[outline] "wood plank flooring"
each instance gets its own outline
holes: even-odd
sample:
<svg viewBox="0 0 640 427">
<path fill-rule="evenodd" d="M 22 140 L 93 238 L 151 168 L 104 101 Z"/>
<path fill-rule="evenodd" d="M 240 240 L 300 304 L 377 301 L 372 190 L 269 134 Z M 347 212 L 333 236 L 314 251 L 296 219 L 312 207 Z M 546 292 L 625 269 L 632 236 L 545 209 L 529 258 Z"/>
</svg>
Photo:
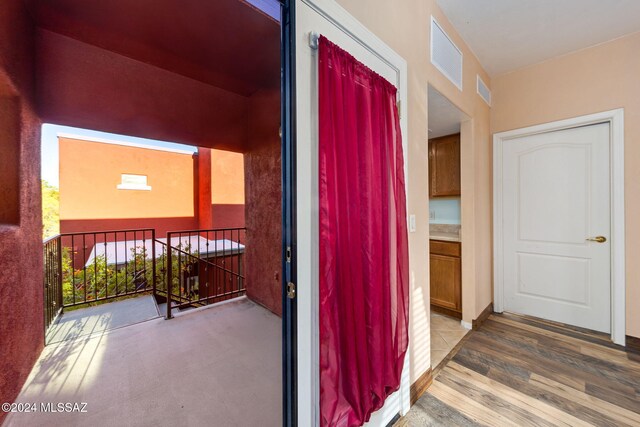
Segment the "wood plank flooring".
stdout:
<svg viewBox="0 0 640 427">
<path fill-rule="evenodd" d="M 614 345 L 607 335 L 531 317 L 508 314 L 492 314 L 479 330 L 470 333 L 455 355 L 441 367 L 432 385 L 396 426 L 625 426 L 640 426 L 640 353 Z"/>
</svg>

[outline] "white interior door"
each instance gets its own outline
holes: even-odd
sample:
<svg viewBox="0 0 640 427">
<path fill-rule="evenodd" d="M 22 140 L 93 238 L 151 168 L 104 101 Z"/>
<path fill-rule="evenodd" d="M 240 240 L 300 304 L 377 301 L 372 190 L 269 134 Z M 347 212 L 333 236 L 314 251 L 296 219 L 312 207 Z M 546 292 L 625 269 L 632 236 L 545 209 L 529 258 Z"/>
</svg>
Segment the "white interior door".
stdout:
<svg viewBox="0 0 640 427">
<path fill-rule="evenodd" d="M 504 310 L 534 316 L 603 332 L 611 331 L 610 189 L 610 124 L 603 123 L 511 139 L 504 142 L 502 159 L 503 223 L 503 258 Z M 602 243 L 592 240 L 600 236 L 607 240 Z"/>
<path fill-rule="evenodd" d="M 315 426 L 319 424 L 319 350 L 318 293 L 319 287 L 318 186 L 318 102 L 317 51 L 310 46 L 310 32 L 323 35 L 398 87 L 400 101 L 406 104 L 406 62 L 371 33 L 333 0 L 301 0 L 296 3 L 296 94 L 297 132 L 296 155 L 297 217 L 297 273 L 298 385 L 298 420 L 300 426 Z M 407 351 L 400 390 L 389 397 L 384 407 L 372 415 L 369 426 L 386 426 L 398 412 L 403 415 L 409 410 L 409 354 Z M 404 147 L 406 154 L 407 117 L 400 116 Z"/>
</svg>

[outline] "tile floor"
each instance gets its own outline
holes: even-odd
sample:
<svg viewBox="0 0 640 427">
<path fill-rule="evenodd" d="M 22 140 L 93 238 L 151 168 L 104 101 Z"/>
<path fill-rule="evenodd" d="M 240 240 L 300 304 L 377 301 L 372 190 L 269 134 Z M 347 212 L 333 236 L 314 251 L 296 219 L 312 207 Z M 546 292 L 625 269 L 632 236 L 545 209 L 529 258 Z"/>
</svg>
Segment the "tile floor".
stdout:
<svg viewBox="0 0 640 427">
<path fill-rule="evenodd" d="M 451 351 L 455 346 L 469 331 L 461 325 L 460 320 L 433 312 L 431 312 L 431 363 L 432 369 L 435 369 L 438 365 Z"/>
</svg>

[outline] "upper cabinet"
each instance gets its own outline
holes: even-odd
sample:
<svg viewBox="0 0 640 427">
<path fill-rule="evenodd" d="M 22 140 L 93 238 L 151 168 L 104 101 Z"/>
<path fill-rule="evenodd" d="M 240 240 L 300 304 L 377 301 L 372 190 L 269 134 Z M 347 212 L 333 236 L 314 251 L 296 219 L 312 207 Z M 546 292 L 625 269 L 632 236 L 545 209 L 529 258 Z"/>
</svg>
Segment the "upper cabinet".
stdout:
<svg viewBox="0 0 640 427">
<path fill-rule="evenodd" d="M 461 192 L 460 173 L 460 134 L 450 135 L 429 140 L 429 198 L 437 197 L 460 196 Z"/>
</svg>

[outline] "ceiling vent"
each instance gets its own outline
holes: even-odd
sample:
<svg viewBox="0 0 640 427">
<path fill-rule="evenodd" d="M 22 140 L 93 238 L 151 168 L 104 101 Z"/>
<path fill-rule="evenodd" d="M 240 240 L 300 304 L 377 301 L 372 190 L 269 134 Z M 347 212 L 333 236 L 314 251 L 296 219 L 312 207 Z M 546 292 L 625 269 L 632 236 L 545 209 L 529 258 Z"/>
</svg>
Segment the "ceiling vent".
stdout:
<svg viewBox="0 0 640 427">
<path fill-rule="evenodd" d="M 431 63 L 439 70 L 457 87 L 462 91 L 463 57 L 462 53 L 432 16 L 431 19 Z"/>
<path fill-rule="evenodd" d="M 477 92 L 484 101 L 490 106 L 491 106 L 491 92 L 485 83 L 478 74 L 477 77 Z"/>
</svg>

